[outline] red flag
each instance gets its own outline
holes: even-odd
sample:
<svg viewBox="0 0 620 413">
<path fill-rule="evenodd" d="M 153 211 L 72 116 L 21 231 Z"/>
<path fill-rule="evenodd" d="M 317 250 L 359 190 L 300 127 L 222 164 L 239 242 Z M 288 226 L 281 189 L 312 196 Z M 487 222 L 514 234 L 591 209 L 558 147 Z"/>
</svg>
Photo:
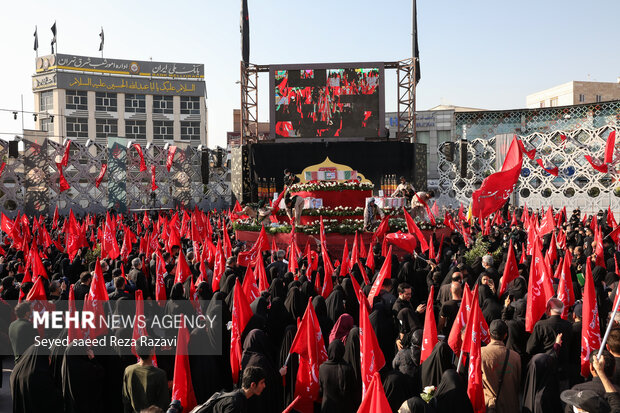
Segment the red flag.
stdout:
<svg viewBox="0 0 620 413">
<path fill-rule="evenodd" d="M 465 288 L 463 291 L 463 298 L 456 317 L 451 328 L 447 342 L 455 354 L 459 354 L 462 346 L 462 339 L 461 335 L 462 329 L 466 326 L 470 311 L 471 306 L 470 301 L 471 292 L 469 290 L 469 286 L 465 282 Z"/>
<path fill-rule="evenodd" d="M 620 240 L 620 225 L 618 226 L 610 232 L 608 236 L 613 240 L 616 245 L 618 245 Z"/>
<path fill-rule="evenodd" d="M 126 263 L 129 256 L 132 250 L 132 244 L 130 238 L 128 229 L 125 229 L 124 232 L 123 239 L 123 243 L 120 251 L 120 255 L 124 263 L 125 262 Z"/>
<path fill-rule="evenodd" d="M 556 166 L 549 168 L 545 167 L 543 163 L 542 159 L 538 158 L 536 161 L 540 167 L 548 173 L 552 175 L 557 177 L 559 173 L 559 168 Z"/>
<path fill-rule="evenodd" d="M 232 371 L 233 382 L 236 384 L 238 381 L 241 365 L 242 349 L 241 336 L 244 330 L 253 314 L 248 300 L 238 279 L 236 279 L 233 294 L 232 320 L 230 352 L 230 360 Z"/>
<path fill-rule="evenodd" d="M 96 180 L 95 185 L 98 189 L 104 177 L 107 170 L 107 164 L 102 164 L 101 167 L 100 172 Z"/>
<path fill-rule="evenodd" d="M 572 258 L 570 252 L 568 249 L 561 263 L 561 267 L 557 292 L 557 298 L 564 303 L 564 308 L 561 317 L 564 319 L 568 319 L 568 313 L 569 307 L 575 303 L 575 300 L 571 275 L 571 266 Z"/>
<path fill-rule="evenodd" d="M 438 341 L 437 328 L 435 321 L 433 302 L 434 302 L 434 287 L 432 284 L 431 287 L 426 306 L 424 326 L 422 343 L 420 361 L 420 365 L 430 355 Z"/>
<path fill-rule="evenodd" d="M 606 220 L 609 227 L 613 229 L 617 227 L 618 225 L 616 221 L 613 212 L 611 211 L 611 207 L 609 204 L 608 208 Z"/>
<path fill-rule="evenodd" d="M 408 231 L 411 234 L 415 234 L 419 241 L 421 246 L 422 252 L 426 252 L 429 248 L 428 244 L 422 232 L 415 223 L 414 221 L 404 207 L 403 210 L 406 222 Z"/>
<path fill-rule="evenodd" d="M 263 261 L 261 257 L 260 259 L 256 260 L 256 265 L 254 269 L 255 276 L 258 280 L 258 291 L 261 292 L 265 291 L 269 289 L 269 283 L 267 279 L 266 273 Z"/>
<path fill-rule="evenodd" d="M 183 322 L 178 331 L 176 351 L 175 357 L 174 372 L 172 390 L 172 400 L 179 400 L 184 410 L 191 411 L 197 404 L 192 383 L 189 358 L 188 348 L 190 333 Z"/>
<path fill-rule="evenodd" d="M 395 233 L 386 234 L 385 238 L 389 244 L 395 245 L 411 254 L 415 249 L 417 245 L 416 237 L 412 234 L 408 233 L 403 233 L 399 231 Z M 428 256 L 432 259 L 433 257 Z"/>
<path fill-rule="evenodd" d="M 453 231 L 456 230 L 456 225 L 451 215 L 446 211 L 445 210 L 444 217 L 444 224 L 448 227 Z"/>
<path fill-rule="evenodd" d="M 416 197 L 418 202 L 423 205 L 429 218 L 430 224 L 434 226 L 436 225 L 436 221 L 434 216 L 427 202 L 420 198 L 416 192 L 415 197 Z"/>
<path fill-rule="evenodd" d="M 605 267 L 604 250 L 603 243 L 601 227 L 597 225 L 595 232 L 594 230 L 595 236 L 595 240 L 596 244 L 595 251 L 595 265 L 598 266 Z"/>
<path fill-rule="evenodd" d="M 319 366 L 328 359 L 321 330 L 312 302 L 312 298 L 309 298 L 307 307 L 298 329 L 297 333 L 291 345 L 290 352 L 299 354 L 300 367 L 297 375 L 295 389 L 295 396 L 301 396 L 302 400 L 315 401 L 319 399 Z"/>
<path fill-rule="evenodd" d="M 610 132 L 607 139 L 604 157 L 604 163 L 608 164 L 613 162 L 613 158 L 615 146 L 615 134 L 616 134 L 615 130 Z"/>
<path fill-rule="evenodd" d="M 385 365 L 385 359 L 381 349 L 379 346 L 377 338 L 369 319 L 368 310 L 366 304 L 360 304 L 359 321 L 360 358 L 361 374 L 364 394 L 369 388 L 374 375 Z M 390 261 L 388 258 L 386 261 Z"/>
<path fill-rule="evenodd" d="M 348 270 L 349 272 L 353 269 L 354 265 L 358 262 L 359 258 L 359 246 L 358 231 L 355 232 L 354 242 L 352 247 L 351 258 L 349 262 L 348 263 Z M 359 269 L 362 270 L 362 268 Z"/>
<path fill-rule="evenodd" d="M 593 158 L 589 155 L 584 155 L 584 157 L 591 165 L 596 171 L 603 173 L 607 173 L 608 171 L 608 165 L 604 163 L 602 163 L 594 162 Z"/>
<path fill-rule="evenodd" d="M 180 249 L 176 267 L 175 283 L 184 283 L 192 274 L 188 264 L 183 253 L 182 249 Z"/>
<path fill-rule="evenodd" d="M 479 413 L 485 413 L 486 411 L 482 380 L 481 355 L 482 332 L 480 328 L 481 322 L 484 321 L 481 311 L 473 311 L 470 316 L 472 324 L 471 333 L 465 336 L 465 341 L 470 344 L 468 378 L 467 392 L 473 407 L 474 412 Z M 478 305 L 476 297 L 474 297 L 474 306 Z"/>
<path fill-rule="evenodd" d="M 105 315 L 103 304 L 109 300 L 100 263 L 100 258 L 97 257 L 89 292 L 84 301 L 83 311 L 85 312 L 92 311 L 95 315 L 95 328 L 88 328 L 87 336 L 92 339 L 96 338 L 107 333 L 107 329 L 106 324 L 100 321 Z"/>
<path fill-rule="evenodd" d="M 253 302 L 260 294 L 256 281 L 256 277 L 251 267 L 247 267 L 245 275 L 243 281 L 242 286 L 245 296 L 248 297 L 248 302 Z"/>
<path fill-rule="evenodd" d="M 387 234 L 390 228 L 389 225 L 389 215 L 385 215 L 371 239 L 375 240 L 379 239 Z"/>
<path fill-rule="evenodd" d="M 156 277 L 155 294 L 155 298 L 160 306 L 164 306 L 167 299 L 165 284 L 164 279 L 164 274 L 166 273 L 165 264 L 163 257 L 159 248 L 155 249 L 156 255 Z"/>
<path fill-rule="evenodd" d="M 392 410 L 385 394 L 379 373 L 375 372 L 371 377 L 373 377 L 369 384 L 368 389 L 356 413 L 391 413 Z"/>
<path fill-rule="evenodd" d="M 262 260 L 262 251 L 268 251 L 270 248 L 267 234 L 263 225 L 256 241 L 250 250 L 239 253 L 237 260 L 237 263 L 241 266 L 247 267 L 250 265 L 254 265 L 257 260 Z"/>
<path fill-rule="evenodd" d="M 61 194 L 63 191 L 70 189 L 70 186 L 65 177 L 63 173 L 63 171 L 62 164 L 58 163 L 56 163 L 59 173 L 59 186 Z"/>
<path fill-rule="evenodd" d="M 341 264 L 340 265 L 339 276 L 343 277 L 348 274 L 349 270 L 349 253 L 347 241 L 345 238 L 345 243 L 343 249 Z"/>
<path fill-rule="evenodd" d="M 156 183 L 156 167 L 155 165 L 151 165 L 151 191 L 154 191 L 158 189 L 158 187 Z"/>
<path fill-rule="evenodd" d="M 143 151 L 139 143 L 134 143 L 133 142 L 132 147 L 135 148 L 139 156 L 140 160 L 140 172 L 146 171 L 146 166 L 144 158 Z"/>
<path fill-rule="evenodd" d="M 518 143 L 521 151 L 528 156 L 529 159 L 533 160 L 536 154 L 536 148 L 534 148 L 528 151 L 529 150 L 526 150 L 524 145 L 522 141 L 518 139 Z"/>
<path fill-rule="evenodd" d="M 65 147 L 64 153 L 62 158 L 60 164 L 63 168 L 68 166 L 68 162 L 70 152 L 71 140 L 67 140 Z"/>
<path fill-rule="evenodd" d="M 461 350 L 466 353 L 471 353 L 472 349 L 472 342 L 471 337 L 475 330 L 476 334 L 479 334 L 481 342 L 488 343 L 490 342 L 489 328 L 483 315 L 479 303 L 478 285 L 477 284 L 472 293 L 471 293 L 469 301 L 470 305 L 470 312 L 467 321 L 463 344 Z"/>
<path fill-rule="evenodd" d="M 547 251 L 547 255 L 549 258 L 549 262 L 551 263 L 555 262 L 558 256 L 557 247 L 557 243 L 555 233 L 552 233 L 552 237 L 550 243 L 550 245 Z"/>
<path fill-rule="evenodd" d="M 545 264 L 540 248 L 540 238 L 538 238 L 534 245 L 533 253 L 530 267 L 528 289 L 528 297 L 526 311 L 526 332 L 532 332 L 535 324 L 541 317 L 545 313 L 547 301 L 554 295 L 553 288 L 551 280 L 552 274 L 550 270 Z"/>
<path fill-rule="evenodd" d="M 538 236 L 543 236 L 553 231 L 556 227 L 554 218 L 553 213 L 551 207 L 549 207 L 546 213 L 541 220 L 540 227 L 538 232 Z"/>
<path fill-rule="evenodd" d="M 581 357 L 581 376 L 588 377 L 590 373 L 590 367 L 589 358 L 592 351 L 600 348 L 601 341 L 598 311 L 595 291 L 591 269 L 591 260 L 589 256 L 586 261 L 585 280 L 582 314 Z"/>
<path fill-rule="evenodd" d="M 218 240 L 215 256 L 212 284 L 212 291 L 218 291 L 220 288 L 220 281 L 225 269 L 225 260 L 224 255 L 221 244 L 222 244 L 221 240 Z"/>
<path fill-rule="evenodd" d="M 33 301 L 46 301 L 47 297 L 43 283 L 43 277 L 37 277 L 35 282 L 31 289 L 26 297 L 26 301 L 32 302 Z"/>
<path fill-rule="evenodd" d="M 14 221 L 13 221 L 9 218 L 2 212 L 1 215 L 0 227 L 2 231 L 6 233 L 7 235 L 11 236 L 12 233 L 14 228 Z"/>
<path fill-rule="evenodd" d="M 135 318 L 136 322 L 134 322 L 132 334 L 132 342 L 138 342 L 142 336 L 148 336 L 145 324 L 138 321 L 144 319 L 144 308 L 143 293 L 141 289 L 136 289 L 135 294 Z M 132 352 L 137 358 L 138 356 L 136 350 L 135 345 L 132 344 Z"/>
<path fill-rule="evenodd" d="M 499 292 L 499 297 L 501 297 L 504 293 L 508 284 L 515 279 L 519 277 L 519 275 L 513 243 L 512 244 L 512 238 L 509 243 L 508 252 L 506 263 L 504 269 L 503 275 Z"/>
<path fill-rule="evenodd" d="M 58 205 L 56 205 L 53 217 L 52 229 L 56 229 L 58 226 L 59 213 L 58 212 Z"/>
<path fill-rule="evenodd" d="M 381 288 L 385 279 L 387 278 L 391 278 L 392 267 L 391 262 L 392 264 L 391 254 L 392 256 L 392 247 L 390 246 L 387 254 L 381 269 L 372 286 L 368 298 L 368 303 L 372 308 L 374 297 L 377 295 Z"/>
<path fill-rule="evenodd" d="M 176 153 L 177 147 L 173 145 L 170 145 L 168 148 L 168 153 L 167 155 L 166 166 L 169 173 L 173 162 L 175 153 Z"/>
<path fill-rule="evenodd" d="M 486 217 L 498 210 L 503 206 L 513 191 L 519 177 L 521 171 L 522 161 L 522 153 L 517 142 L 519 141 L 514 137 L 506 156 L 501 171 L 492 174 L 483 180 L 481 187 L 472 194 L 472 215 L 477 216 Z"/>
<path fill-rule="evenodd" d="M 371 240 L 371 244 L 370 244 L 366 262 L 366 267 L 370 269 L 372 273 L 373 275 L 375 271 L 375 266 L 374 247 L 375 243 L 374 240 Z"/>
<path fill-rule="evenodd" d="M 74 322 L 69 322 L 68 333 L 67 331 L 69 343 L 75 339 L 84 339 L 84 333 L 80 327 L 79 322 L 73 321 Z M 76 308 L 75 299 L 75 294 L 73 286 L 69 286 L 68 307 L 68 311 L 72 316 L 73 320 L 77 320 Z"/>
</svg>

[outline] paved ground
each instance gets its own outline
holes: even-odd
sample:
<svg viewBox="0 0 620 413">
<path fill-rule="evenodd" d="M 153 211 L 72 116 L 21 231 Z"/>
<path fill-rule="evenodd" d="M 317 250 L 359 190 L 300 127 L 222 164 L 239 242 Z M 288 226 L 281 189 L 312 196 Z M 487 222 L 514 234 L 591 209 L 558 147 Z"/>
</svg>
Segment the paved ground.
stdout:
<svg viewBox="0 0 620 413">
<path fill-rule="evenodd" d="M 10 413 L 12 410 L 12 403 L 10 391 L 10 385 L 9 380 L 12 369 L 14 364 L 13 361 L 5 358 L 2 362 L 2 386 L 0 389 L 0 413 Z"/>
</svg>

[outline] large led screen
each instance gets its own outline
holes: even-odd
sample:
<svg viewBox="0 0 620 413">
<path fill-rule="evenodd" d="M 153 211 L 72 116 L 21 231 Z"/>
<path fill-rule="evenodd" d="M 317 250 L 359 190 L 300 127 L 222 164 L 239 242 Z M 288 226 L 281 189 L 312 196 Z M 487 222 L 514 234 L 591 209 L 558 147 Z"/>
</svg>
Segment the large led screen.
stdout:
<svg viewBox="0 0 620 413">
<path fill-rule="evenodd" d="M 383 130 L 384 119 L 383 110 L 383 65 L 349 65 L 345 66 L 329 67 L 318 65 L 306 65 L 302 68 L 278 67 L 270 69 L 272 90 L 271 101 L 272 105 L 271 118 L 272 134 L 276 139 L 291 138 L 324 138 L 353 137 L 357 138 L 378 137 Z"/>
</svg>

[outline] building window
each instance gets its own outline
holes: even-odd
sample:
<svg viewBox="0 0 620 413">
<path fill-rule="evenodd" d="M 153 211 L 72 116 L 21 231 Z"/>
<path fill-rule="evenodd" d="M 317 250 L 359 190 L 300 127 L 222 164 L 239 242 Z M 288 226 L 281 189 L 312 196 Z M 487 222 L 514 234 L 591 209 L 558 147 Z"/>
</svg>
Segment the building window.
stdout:
<svg viewBox="0 0 620 413">
<path fill-rule="evenodd" d="M 68 117 L 66 119 L 66 133 L 67 137 L 81 137 L 88 138 L 88 118 Z"/>
<path fill-rule="evenodd" d="M 153 113 L 157 113 L 172 114 L 173 112 L 173 96 L 168 96 L 154 95 L 153 98 Z"/>
<path fill-rule="evenodd" d="M 540 108 L 544 108 L 545 106 L 544 101 L 540 101 Z"/>
<path fill-rule="evenodd" d="M 181 96 L 181 114 L 200 114 L 200 97 L 187 97 Z"/>
<path fill-rule="evenodd" d="M 438 145 L 439 145 L 445 142 L 449 142 L 452 141 L 451 135 L 451 131 L 449 130 L 440 130 L 438 131 L 437 132 L 437 141 Z"/>
<path fill-rule="evenodd" d="M 146 104 L 145 95 L 139 94 L 125 94 L 125 112 L 142 113 L 146 113 Z"/>
<path fill-rule="evenodd" d="M 200 140 L 200 122 L 181 122 L 181 140 Z"/>
<path fill-rule="evenodd" d="M 173 140 L 174 136 L 173 127 L 173 121 L 153 121 L 153 140 Z"/>
<path fill-rule="evenodd" d="M 40 95 L 40 105 L 39 110 L 40 112 L 51 111 L 53 110 L 53 94 L 52 90 L 47 92 L 42 92 Z"/>
<path fill-rule="evenodd" d="M 96 92 L 96 111 L 109 112 L 117 112 L 117 93 L 100 92 Z"/>
<path fill-rule="evenodd" d="M 106 138 L 110 136 L 118 136 L 118 132 L 117 121 L 116 119 L 96 119 L 96 138 Z"/>
<path fill-rule="evenodd" d="M 44 131 L 52 131 L 53 129 L 52 122 L 51 124 L 50 118 L 42 118 L 41 121 L 41 130 Z"/>
<path fill-rule="evenodd" d="M 602 102 L 602 96 L 600 95 L 596 95 L 596 102 Z"/>
<path fill-rule="evenodd" d="M 550 107 L 554 107 L 558 106 L 558 97 L 554 97 L 550 99 Z"/>
<path fill-rule="evenodd" d="M 88 110 L 87 103 L 87 92 L 83 91 L 67 90 L 66 93 L 66 109 L 83 110 Z"/>
<path fill-rule="evenodd" d="M 579 102 L 581 103 L 585 102 L 585 94 L 579 94 Z"/>
<path fill-rule="evenodd" d="M 125 137 L 128 139 L 146 139 L 146 121 L 132 120 L 126 120 L 125 123 L 126 124 L 125 131 Z"/>
</svg>

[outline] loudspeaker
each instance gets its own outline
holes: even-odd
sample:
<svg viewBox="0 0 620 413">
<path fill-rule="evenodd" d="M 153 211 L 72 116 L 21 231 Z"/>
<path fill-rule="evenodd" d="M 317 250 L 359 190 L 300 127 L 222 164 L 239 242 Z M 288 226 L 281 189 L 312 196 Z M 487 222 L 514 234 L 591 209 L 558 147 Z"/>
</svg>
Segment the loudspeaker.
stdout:
<svg viewBox="0 0 620 413">
<path fill-rule="evenodd" d="M 202 183 L 204 184 L 208 184 L 209 182 L 209 151 L 204 149 L 201 153 L 201 173 Z"/>
<path fill-rule="evenodd" d="M 224 153 L 224 149 L 219 147 L 217 148 L 216 157 L 216 167 L 222 167 L 223 163 Z"/>
<path fill-rule="evenodd" d="M 414 149 L 413 176 L 413 185 L 416 191 L 426 191 L 427 187 L 427 145 L 420 143 L 415 143 Z"/>
<path fill-rule="evenodd" d="M 11 158 L 17 158 L 18 156 L 18 141 L 9 141 L 8 144 L 8 156 Z"/>
<path fill-rule="evenodd" d="M 467 174 L 467 156 L 468 144 L 466 140 L 461 140 L 460 143 L 460 177 L 462 178 L 466 178 Z"/>
<path fill-rule="evenodd" d="M 454 153 L 455 147 L 453 142 L 444 142 L 440 147 L 440 151 L 445 157 L 446 161 L 451 162 L 455 161 L 454 160 Z"/>
</svg>

